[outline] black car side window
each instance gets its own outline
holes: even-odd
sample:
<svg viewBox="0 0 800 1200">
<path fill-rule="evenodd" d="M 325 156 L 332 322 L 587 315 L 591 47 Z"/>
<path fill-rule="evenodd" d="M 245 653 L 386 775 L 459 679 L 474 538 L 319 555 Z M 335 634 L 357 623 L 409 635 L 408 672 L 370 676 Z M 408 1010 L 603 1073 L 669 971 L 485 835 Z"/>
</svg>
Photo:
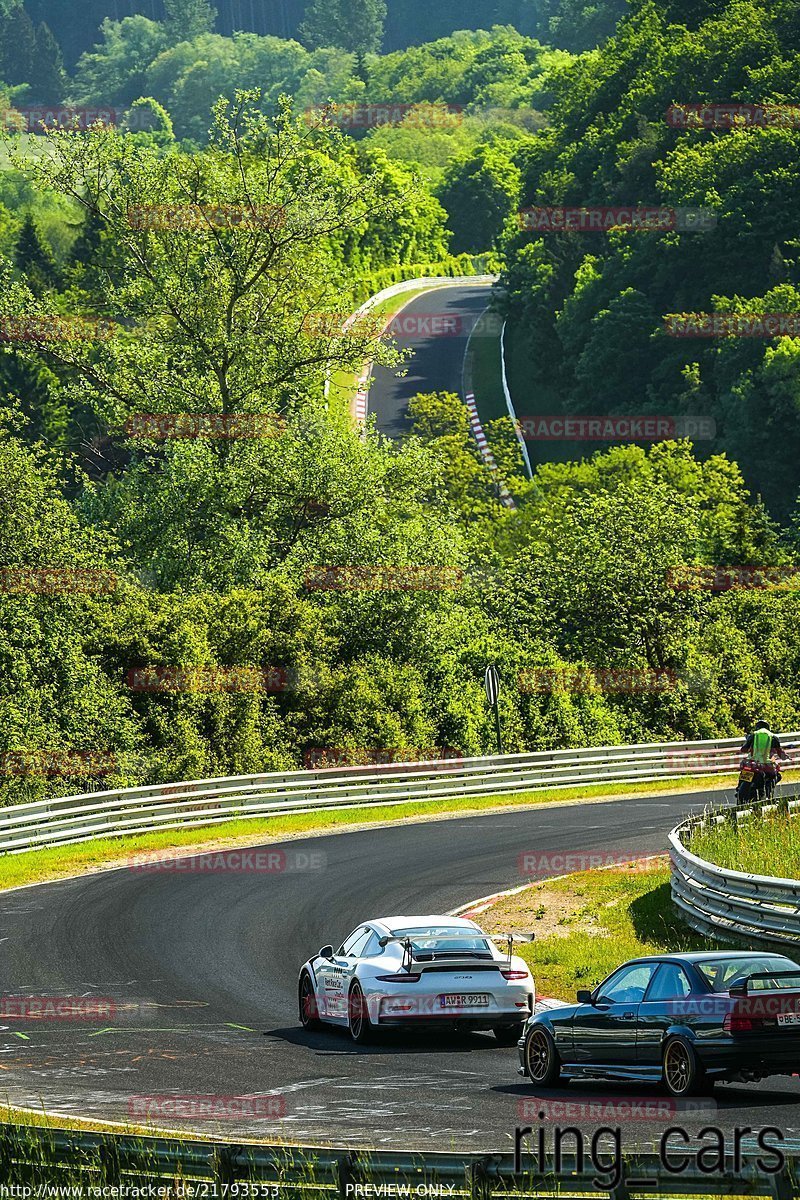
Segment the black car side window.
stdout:
<svg viewBox="0 0 800 1200">
<path fill-rule="evenodd" d="M 691 993 L 691 984 L 683 968 L 676 964 L 665 963 L 660 966 L 646 994 L 646 1002 L 663 1001 L 683 998 Z"/>
<path fill-rule="evenodd" d="M 652 977 L 659 964 L 655 963 L 636 964 L 623 968 L 613 976 L 598 991 L 598 1001 L 602 1003 L 617 1004 L 623 1004 L 627 1003 L 638 1004 L 643 998 Z"/>
</svg>

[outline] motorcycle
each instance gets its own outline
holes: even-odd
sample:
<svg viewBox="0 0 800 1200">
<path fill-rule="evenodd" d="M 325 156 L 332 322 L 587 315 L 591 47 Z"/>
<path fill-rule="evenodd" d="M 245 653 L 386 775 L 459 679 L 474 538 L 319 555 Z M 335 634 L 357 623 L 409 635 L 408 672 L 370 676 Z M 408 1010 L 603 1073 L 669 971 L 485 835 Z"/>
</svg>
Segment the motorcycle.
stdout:
<svg viewBox="0 0 800 1200">
<path fill-rule="evenodd" d="M 767 763 L 758 762 L 751 758 L 746 758 L 741 765 L 739 779 L 736 791 L 736 805 L 746 805 L 751 802 L 771 802 L 777 785 L 782 777 L 776 764 L 771 761 Z"/>
</svg>

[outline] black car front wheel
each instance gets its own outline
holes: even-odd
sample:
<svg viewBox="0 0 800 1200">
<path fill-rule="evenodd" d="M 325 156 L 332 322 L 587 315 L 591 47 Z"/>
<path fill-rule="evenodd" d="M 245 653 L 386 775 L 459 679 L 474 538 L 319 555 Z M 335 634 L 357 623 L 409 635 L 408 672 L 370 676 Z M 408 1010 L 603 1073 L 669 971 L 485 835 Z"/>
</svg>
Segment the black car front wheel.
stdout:
<svg viewBox="0 0 800 1200">
<path fill-rule="evenodd" d="M 561 1066 L 558 1054 L 552 1037 L 543 1026 L 534 1026 L 526 1041 L 524 1051 L 525 1072 L 534 1084 L 546 1088 L 555 1087 L 560 1078 Z"/>
<path fill-rule="evenodd" d="M 682 1037 L 675 1037 L 668 1040 L 664 1047 L 662 1056 L 663 1070 L 663 1084 L 670 1095 L 679 1098 L 696 1095 L 708 1087 L 702 1066 L 692 1045 Z"/>
</svg>

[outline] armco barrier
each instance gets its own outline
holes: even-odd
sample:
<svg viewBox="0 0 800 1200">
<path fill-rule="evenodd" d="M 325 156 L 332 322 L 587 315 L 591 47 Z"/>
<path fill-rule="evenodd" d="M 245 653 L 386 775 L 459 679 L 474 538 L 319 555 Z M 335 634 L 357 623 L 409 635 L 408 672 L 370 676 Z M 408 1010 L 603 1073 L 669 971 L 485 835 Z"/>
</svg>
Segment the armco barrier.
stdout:
<svg viewBox="0 0 800 1200">
<path fill-rule="evenodd" d="M 800 797 L 784 796 L 769 804 L 711 809 L 700 817 L 691 817 L 674 829 L 669 837 L 672 868 L 672 896 L 685 921 L 697 931 L 716 939 L 741 941 L 751 947 L 800 946 L 800 881 L 755 875 L 724 868 L 704 860 L 690 851 L 693 832 L 712 824 L 728 821 L 740 823 L 764 818 L 778 811 L 800 816 Z"/>
<path fill-rule="evenodd" d="M 208 825 L 231 820 L 349 808 L 359 809 L 509 794 L 542 788 L 627 784 L 733 773 L 738 763 L 739 738 L 710 741 L 595 747 L 431 762 L 295 771 L 147 786 L 32 802 L 0 809 L 0 854 L 52 845 L 77 843 L 94 838 Z M 783 744 L 790 750 L 800 744 L 799 733 L 782 734 Z"/>
<path fill-rule="evenodd" d="M 685 1146 L 679 1147 L 686 1164 L 679 1174 L 668 1170 L 660 1156 L 652 1152 L 626 1156 L 616 1164 L 604 1148 L 595 1165 L 588 1156 L 565 1153 L 559 1163 L 551 1155 L 529 1158 L 524 1148 L 518 1171 L 510 1153 L 482 1155 L 436 1152 L 374 1151 L 218 1143 L 129 1134 L 111 1134 L 0 1125 L 0 1177 L 18 1186 L 11 1196 L 55 1195 L 118 1196 L 147 1194 L 147 1185 L 165 1184 L 163 1194 L 177 1197 L 252 1196 L 332 1197 L 347 1200 L 369 1197 L 445 1197 L 487 1200 L 493 1196 L 539 1196 L 569 1200 L 573 1197 L 688 1196 L 768 1196 L 786 1200 L 797 1194 L 798 1159 L 789 1155 L 773 1174 L 762 1169 L 760 1149 L 745 1147 L 740 1170 L 703 1171 Z"/>
</svg>

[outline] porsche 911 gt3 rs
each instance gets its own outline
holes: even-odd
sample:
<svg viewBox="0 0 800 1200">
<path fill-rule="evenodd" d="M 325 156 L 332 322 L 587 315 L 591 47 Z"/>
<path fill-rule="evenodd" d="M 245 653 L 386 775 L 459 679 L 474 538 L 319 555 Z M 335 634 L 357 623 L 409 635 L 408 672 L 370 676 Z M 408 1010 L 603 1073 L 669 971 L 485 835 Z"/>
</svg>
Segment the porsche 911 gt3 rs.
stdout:
<svg viewBox="0 0 800 1200">
<path fill-rule="evenodd" d="M 371 920 L 361 924 L 348 936 L 336 952 L 327 944 L 301 968 L 298 989 L 300 1020 L 307 1030 L 326 1023 L 347 1028 L 354 1042 L 367 1042 L 377 1029 L 392 1027 L 439 1027 L 491 1031 L 502 1045 L 515 1045 L 535 1004 L 535 984 L 524 961 L 512 953 L 514 941 L 531 940 L 518 934 L 493 940 L 469 919 L 444 916 L 400 917 Z"/>
</svg>

